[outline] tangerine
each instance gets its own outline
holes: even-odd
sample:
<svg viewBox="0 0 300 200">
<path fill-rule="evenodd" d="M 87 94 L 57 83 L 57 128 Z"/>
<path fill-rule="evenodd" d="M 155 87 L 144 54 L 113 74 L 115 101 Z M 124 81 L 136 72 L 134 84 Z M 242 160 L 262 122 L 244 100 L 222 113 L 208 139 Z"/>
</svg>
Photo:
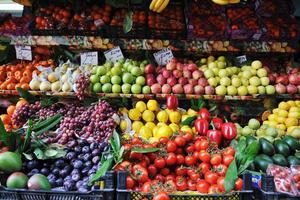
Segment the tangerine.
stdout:
<svg viewBox="0 0 300 200">
<path fill-rule="evenodd" d="M 7 114 L 2 114 L 1 116 L 0 114 L 1 121 L 2 119 L 3 124 L 11 124 L 11 119 L 9 115 Z"/>
<path fill-rule="evenodd" d="M 17 102 L 16 107 L 17 108 L 18 108 L 23 105 L 28 104 L 28 101 L 22 98 Z"/>
<path fill-rule="evenodd" d="M 12 116 L 15 111 L 16 107 L 15 105 L 10 105 L 7 109 L 7 114 L 10 116 Z"/>
</svg>

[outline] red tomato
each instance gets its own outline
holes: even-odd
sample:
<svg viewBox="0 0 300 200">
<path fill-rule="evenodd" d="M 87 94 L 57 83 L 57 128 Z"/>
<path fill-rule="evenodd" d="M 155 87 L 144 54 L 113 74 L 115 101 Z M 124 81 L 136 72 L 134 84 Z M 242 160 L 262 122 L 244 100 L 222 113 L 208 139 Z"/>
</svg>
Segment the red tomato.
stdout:
<svg viewBox="0 0 300 200">
<path fill-rule="evenodd" d="M 182 191 L 183 191 L 187 190 L 187 182 L 185 178 L 181 176 L 177 176 L 176 179 L 176 184 L 177 190 Z"/>
<path fill-rule="evenodd" d="M 177 154 L 176 157 L 177 163 L 175 164 L 180 165 L 184 164 L 185 160 L 184 156 L 180 154 Z"/>
<path fill-rule="evenodd" d="M 157 173 L 157 167 L 156 169 L 155 165 L 152 164 L 148 166 L 148 170 L 149 176 L 150 174 L 153 178 Z"/>
<path fill-rule="evenodd" d="M 131 151 L 129 158 L 135 160 L 141 160 L 143 156 L 143 154 L 142 153 L 132 152 Z"/>
<path fill-rule="evenodd" d="M 132 164 L 131 163 L 127 161 L 123 161 L 123 162 L 119 164 L 120 168 L 123 170 L 131 172 L 132 168 Z"/>
<path fill-rule="evenodd" d="M 171 180 L 175 181 L 175 176 L 170 174 L 166 176 L 165 179 L 166 181 Z"/>
<path fill-rule="evenodd" d="M 200 150 L 201 140 L 196 140 L 194 144 L 194 147 L 196 151 L 200 151 L 201 149 Z"/>
<path fill-rule="evenodd" d="M 243 186 L 243 180 L 240 178 L 238 178 L 235 183 L 235 190 L 242 190 Z"/>
<path fill-rule="evenodd" d="M 165 179 L 165 177 L 163 175 L 159 174 L 157 174 L 154 179 L 159 181 L 163 183 L 164 183 Z"/>
<path fill-rule="evenodd" d="M 220 193 L 218 187 L 218 185 L 216 184 L 212 185 L 209 187 L 208 193 L 210 194 L 213 194 Z"/>
<path fill-rule="evenodd" d="M 203 162 L 210 163 L 210 154 L 204 150 L 202 151 L 200 151 L 199 155 L 199 159 Z"/>
<path fill-rule="evenodd" d="M 132 146 L 133 145 L 142 144 L 142 140 L 141 139 L 137 137 L 133 137 L 131 141 Z"/>
<path fill-rule="evenodd" d="M 194 145 L 190 145 L 186 147 L 185 150 L 186 153 L 193 153 L 194 151 Z"/>
<path fill-rule="evenodd" d="M 166 160 L 166 164 L 169 166 L 175 165 L 177 163 L 177 159 L 175 154 L 172 152 L 170 153 L 168 153 Z"/>
<path fill-rule="evenodd" d="M 234 156 L 235 154 L 235 149 L 234 148 L 229 146 L 230 147 L 226 147 L 223 152 L 223 155 L 229 155 Z"/>
<path fill-rule="evenodd" d="M 128 189 L 132 189 L 134 187 L 135 183 L 134 179 L 132 177 L 128 176 L 126 178 L 126 188 Z"/>
<path fill-rule="evenodd" d="M 190 133 L 186 133 L 182 136 L 186 141 L 187 142 L 188 142 L 192 140 L 193 139 L 193 135 Z"/>
<path fill-rule="evenodd" d="M 217 180 L 218 191 L 219 190 L 221 192 L 225 192 L 224 181 L 225 178 L 223 177 L 219 177 Z"/>
<path fill-rule="evenodd" d="M 217 165 L 221 164 L 222 160 L 222 158 L 221 154 L 214 154 L 211 156 L 210 163 L 213 165 Z"/>
<path fill-rule="evenodd" d="M 137 164 L 133 166 L 132 173 L 133 175 L 139 183 L 143 183 L 147 181 L 149 179 L 148 174 L 148 173 L 147 169 L 142 166 L 138 164 Z"/>
<path fill-rule="evenodd" d="M 154 165 L 155 165 L 157 169 L 161 169 L 165 167 L 166 163 L 164 159 L 165 158 L 156 158 L 154 161 Z"/>
<path fill-rule="evenodd" d="M 193 173 L 190 175 L 189 176 L 191 180 L 196 181 L 200 178 L 200 174 L 195 172 L 196 173 Z"/>
<path fill-rule="evenodd" d="M 156 159 L 157 155 L 154 153 L 148 153 L 147 155 L 151 162 L 152 162 Z"/>
<path fill-rule="evenodd" d="M 187 183 L 188 189 L 191 191 L 196 191 L 196 181 L 190 180 L 188 180 Z"/>
<path fill-rule="evenodd" d="M 177 168 L 176 166 L 175 172 L 177 176 L 183 176 L 187 174 L 187 169 L 186 168 L 182 166 L 178 166 Z"/>
<path fill-rule="evenodd" d="M 175 177 L 174 180 L 167 180 L 164 184 L 164 188 L 167 192 L 171 193 L 176 191 Z"/>
<path fill-rule="evenodd" d="M 184 138 L 182 137 L 184 136 L 176 136 L 174 142 L 175 142 L 177 146 L 181 147 L 185 146 L 186 142 Z"/>
<path fill-rule="evenodd" d="M 161 137 L 159 140 L 160 143 L 163 144 L 167 144 L 169 140 L 167 137 Z"/>
<path fill-rule="evenodd" d="M 152 200 L 170 200 L 170 199 L 167 193 L 165 192 L 157 192 L 159 193 L 155 194 Z"/>
<path fill-rule="evenodd" d="M 144 167 L 145 168 L 147 168 L 147 163 L 144 159 L 142 162 L 141 160 L 138 164 Z"/>
<path fill-rule="evenodd" d="M 177 148 L 175 152 L 177 154 L 183 154 L 183 149 L 181 148 Z"/>
<path fill-rule="evenodd" d="M 166 176 L 170 174 L 170 169 L 168 168 L 164 168 L 160 170 L 160 174 L 163 174 L 161 175 Z"/>
<path fill-rule="evenodd" d="M 167 145 L 166 146 L 167 152 L 175 152 L 177 148 L 177 146 L 175 142 L 173 141 L 168 141 Z"/>
<path fill-rule="evenodd" d="M 200 143 L 200 150 L 206 150 L 208 148 L 209 144 L 210 143 L 206 140 L 201 140 Z"/>
<path fill-rule="evenodd" d="M 216 184 L 217 183 L 218 175 L 216 173 L 212 172 L 209 172 L 205 173 L 205 181 L 206 181 L 210 184 Z"/>
<path fill-rule="evenodd" d="M 198 151 L 194 151 L 193 154 L 193 156 L 197 162 L 199 159 L 199 152 Z"/>
<path fill-rule="evenodd" d="M 223 164 L 227 166 L 231 165 L 230 164 L 234 159 L 235 158 L 231 155 L 223 155 Z"/>
<path fill-rule="evenodd" d="M 199 166 L 198 166 L 201 171 L 202 174 L 206 174 L 209 170 L 210 172 L 210 164 L 209 163 L 201 162 L 203 163 L 199 164 Z"/>
<path fill-rule="evenodd" d="M 195 158 L 192 156 L 186 156 L 185 159 L 185 164 L 188 166 L 193 166 L 196 162 Z"/>
<path fill-rule="evenodd" d="M 204 180 L 202 179 L 197 182 L 197 186 L 196 187 L 198 192 L 205 194 L 207 194 L 210 186 L 209 183 L 208 183 Z"/>
<path fill-rule="evenodd" d="M 214 166 L 214 170 L 217 174 L 217 175 L 221 176 L 225 176 L 227 171 L 227 166 L 223 164 L 219 164 L 219 165 Z"/>
<path fill-rule="evenodd" d="M 146 193 L 150 193 L 151 191 L 151 181 L 148 181 L 144 183 L 141 188 L 141 191 Z"/>
</svg>

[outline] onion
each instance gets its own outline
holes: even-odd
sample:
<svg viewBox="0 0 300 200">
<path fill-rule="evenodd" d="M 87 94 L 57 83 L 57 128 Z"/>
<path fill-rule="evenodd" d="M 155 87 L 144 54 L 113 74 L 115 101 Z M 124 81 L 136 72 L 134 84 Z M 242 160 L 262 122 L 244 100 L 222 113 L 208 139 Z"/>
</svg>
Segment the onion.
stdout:
<svg viewBox="0 0 300 200">
<path fill-rule="evenodd" d="M 295 85 L 289 84 L 288 84 L 286 88 L 288 94 L 296 94 L 297 92 L 297 87 Z"/>
<path fill-rule="evenodd" d="M 283 84 L 279 83 L 277 84 L 276 84 L 275 88 L 277 93 L 280 94 L 285 94 L 286 92 L 286 88 Z"/>
</svg>

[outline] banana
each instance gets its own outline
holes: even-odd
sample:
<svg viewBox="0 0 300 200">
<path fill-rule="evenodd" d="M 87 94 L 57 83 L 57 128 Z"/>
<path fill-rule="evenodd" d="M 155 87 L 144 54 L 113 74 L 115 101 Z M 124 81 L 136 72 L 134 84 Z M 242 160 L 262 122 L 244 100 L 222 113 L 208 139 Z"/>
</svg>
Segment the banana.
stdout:
<svg viewBox="0 0 300 200">
<path fill-rule="evenodd" d="M 157 11 L 164 2 L 166 0 L 159 0 L 155 3 L 154 10 L 155 11 L 157 12 Z"/>
<path fill-rule="evenodd" d="M 152 0 L 152 1 L 149 7 L 150 10 L 153 10 L 155 5 L 158 0 Z"/>
<path fill-rule="evenodd" d="M 170 0 L 165 0 L 162 5 L 161 5 L 157 11 L 159 13 L 160 13 L 165 9 L 168 4 L 169 4 Z"/>
<path fill-rule="evenodd" d="M 227 0 L 211 0 L 215 3 L 221 5 L 225 5 L 229 4 L 229 1 Z"/>
</svg>

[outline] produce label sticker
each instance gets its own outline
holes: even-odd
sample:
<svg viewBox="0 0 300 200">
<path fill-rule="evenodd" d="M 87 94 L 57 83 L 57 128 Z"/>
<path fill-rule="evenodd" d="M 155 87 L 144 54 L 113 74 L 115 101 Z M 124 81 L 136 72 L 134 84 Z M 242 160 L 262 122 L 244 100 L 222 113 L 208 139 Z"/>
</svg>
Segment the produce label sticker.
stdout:
<svg viewBox="0 0 300 200">
<path fill-rule="evenodd" d="M 16 58 L 21 60 L 25 60 L 32 61 L 32 55 L 31 46 L 15 46 L 16 54 Z"/>
<path fill-rule="evenodd" d="M 124 57 L 121 50 L 119 46 L 115 47 L 111 49 L 104 52 L 104 55 L 107 61 L 110 61 L 114 63 L 118 61 L 119 60 L 124 59 Z"/>
<path fill-rule="evenodd" d="M 92 65 L 98 65 L 98 52 L 85 52 L 80 54 L 81 58 L 81 66 Z"/>
<path fill-rule="evenodd" d="M 153 54 L 156 61 L 159 65 L 165 65 L 174 57 L 172 51 L 168 48 L 164 48 L 166 49 L 163 49 Z"/>
<path fill-rule="evenodd" d="M 238 65 L 242 65 L 246 63 L 247 62 L 247 58 L 246 55 L 244 55 L 236 57 L 236 61 Z"/>
</svg>

